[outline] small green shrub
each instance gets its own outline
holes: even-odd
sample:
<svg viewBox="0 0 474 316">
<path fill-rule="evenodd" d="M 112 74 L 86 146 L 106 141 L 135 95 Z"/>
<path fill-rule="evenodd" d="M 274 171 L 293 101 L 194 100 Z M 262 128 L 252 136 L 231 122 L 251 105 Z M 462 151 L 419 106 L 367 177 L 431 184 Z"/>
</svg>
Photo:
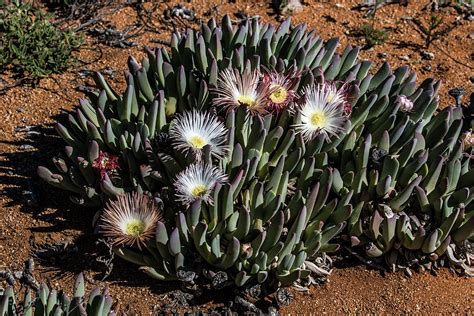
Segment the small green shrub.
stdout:
<svg viewBox="0 0 474 316">
<path fill-rule="evenodd" d="M 382 29 L 377 29 L 372 25 L 367 23 L 360 26 L 356 33 L 359 35 L 364 37 L 366 41 L 366 45 L 370 47 L 383 44 L 387 40 L 388 36 L 388 32 Z"/>
<path fill-rule="evenodd" d="M 431 15 L 429 21 L 428 29 L 425 35 L 426 35 L 425 42 L 425 47 L 429 49 L 430 43 L 438 37 L 436 36 L 442 35 L 434 32 L 443 22 L 442 18 L 435 15 Z"/>
<path fill-rule="evenodd" d="M 51 15 L 29 4 L 24 4 L 14 1 L 11 5 L 0 4 L 0 72 L 3 72 L 10 67 L 15 73 L 20 75 L 34 78 L 43 77 L 53 73 L 58 73 L 69 67 L 73 59 L 72 55 L 72 51 L 81 45 L 82 41 L 81 37 L 71 31 L 66 31 L 59 29 L 50 22 Z"/>
</svg>

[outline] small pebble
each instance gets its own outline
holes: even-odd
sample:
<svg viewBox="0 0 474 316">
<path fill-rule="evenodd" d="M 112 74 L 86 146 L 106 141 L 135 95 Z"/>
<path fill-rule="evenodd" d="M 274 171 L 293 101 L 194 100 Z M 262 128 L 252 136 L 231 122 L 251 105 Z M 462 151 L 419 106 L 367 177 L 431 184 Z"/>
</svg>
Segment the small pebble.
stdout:
<svg viewBox="0 0 474 316">
<path fill-rule="evenodd" d="M 24 144 L 20 146 L 19 149 L 22 150 L 33 150 L 35 149 L 32 145 Z"/>
<path fill-rule="evenodd" d="M 376 55 L 380 58 L 386 58 L 387 56 L 387 54 L 383 52 L 380 52 Z"/>
<path fill-rule="evenodd" d="M 432 70 L 432 66 L 428 64 L 427 65 L 423 65 L 422 69 L 426 71 L 431 71 Z"/>
<path fill-rule="evenodd" d="M 435 56 L 433 53 L 427 51 L 422 51 L 421 54 L 422 58 L 428 60 L 432 60 L 436 57 Z"/>
<path fill-rule="evenodd" d="M 410 59 L 408 56 L 404 55 L 403 56 L 399 56 L 399 60 L 400 59 L 404 61 L 409 61 Z"/>
</svg>

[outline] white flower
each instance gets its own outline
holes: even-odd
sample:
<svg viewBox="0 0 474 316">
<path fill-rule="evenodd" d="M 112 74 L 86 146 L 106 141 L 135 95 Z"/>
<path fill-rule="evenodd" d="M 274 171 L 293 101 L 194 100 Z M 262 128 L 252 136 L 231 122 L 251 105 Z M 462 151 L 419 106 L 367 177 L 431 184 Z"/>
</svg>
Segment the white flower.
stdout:
<svg viewBox="0 0 474 316">
<path fill-rule="evenodd" d="M 174 185 L 176 190 L 176 195 L 179 201 L 180 201 L 184 204 L 189 204 L 198 199 L 200 199 L 212 205 L 212 198 L 210 194 L 217 183 L 227 183 L 227 176 L 223 174 L 222 170 L 207 164 L 197 163 L 189 166 L 177 175 Z"/>
<path fill-rule="evenodd" d="M 471 148 L 474 148 L 474 134 L 472 130 L 470 130 L 466 132 L 461 136 L 461 139 L 464 145 L 465 150 L 467 150 Z"/>
<path fill-rule="evenodd" d="M 206 145 L 210 145 L 211 154 L 216 157 L 221 158 L 224 156 L 227 151 L 227 146 L 225 145 L 227 133 L 227 130 L 222 122 L 215 116 L 208 113 L 199 112 L 194 110 L 177 116 L 177 118 L 171 122 L 169 133 L 171 141 L 176 148 L 184 152 L 192 152 L 199 161 L 202 151 L 202 150 Z"/>
<path fill-rule="evenodd" d="M 260 82 L 260 73 L 257 71 L 245 71 L 241 75 L 237 70 L 225 69 L 221 73 L 218 79 L 217 86 L 213 91 L 216 95 L 213 99 L 213 104 L 218 107 L 224 107 L 230 109 L 234 109 L 244 105 L 251 114 L 262 114 L 267 112 L 266 108 L 269 95 L 269 88 L 267 82 Z"/>
<path fill-rule="evenodd" d="M 109 201 L 106 206 L 101 216 L 100 228 L 100 232 L 106 236 L 111 238 L 111 244 L 118 246 L 122 245 L 129 246 L 136 246 L 141 249 L 141 245 L 146 245 L 146 241 L 153 237 L 154 235 L 157 222 L 162 219 L 162 214 L 157 203 L 146 195 L 135 192 L 119 195 L 115 201 Z"/>
<path fill-rule="evenodd" d="M 400 111 L 405 112 L 410 112 L 413 110 L 413 106 L 414 106 L 413 102 L 410 100 L 404 95 L 399 95 L 397 98 L 397 103 L 398 101 Z"/>
<path fill-rule="evenodd" d="M 298 133 L 299 131 L 308 142 L 310 140 L 322 133 L 328 141 L 330 136 L 339 137 L 340 132 L 343 132 L 347 117 L 344 112 L 345 96 L 342 90 L 338 90 L 334 84 L 325 83 L 320 85 L 312 85 L 307 87 L 303 90 L 304 98 L 304 102 L 299 109 L 301 116 L 301 123 L 293 125 Z"/>
</svg>

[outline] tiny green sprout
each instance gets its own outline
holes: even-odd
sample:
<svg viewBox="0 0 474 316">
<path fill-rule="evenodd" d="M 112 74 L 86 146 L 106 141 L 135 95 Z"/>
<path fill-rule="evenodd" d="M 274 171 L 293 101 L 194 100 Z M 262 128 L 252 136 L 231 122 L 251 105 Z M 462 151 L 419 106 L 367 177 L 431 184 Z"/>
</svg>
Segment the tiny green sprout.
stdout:
<svg viewBox="0 0 474 316">
<path fill-rule="evenodd" d="M 358 34 L 362 35 L 365 39 L 367 47 L 371 47 L 384 44 L 388 37 L 388 32 L 382 29 L 377 29 L 372 25 L 366 23 L 361 26 L 360 27 L 356 32 Z"/>
<path fill-rule="evenodd" d="M 434 31 L 442 24 L 443 20 L 442 18 L 435 15 L 431 15 L 429 21 L 428 27 L 428 31 L 426 35 L 425 42 L 425 47 L 428 48 L 433 40 L 435 39 L 433 35 L 434 35 Z"/>
</svg>

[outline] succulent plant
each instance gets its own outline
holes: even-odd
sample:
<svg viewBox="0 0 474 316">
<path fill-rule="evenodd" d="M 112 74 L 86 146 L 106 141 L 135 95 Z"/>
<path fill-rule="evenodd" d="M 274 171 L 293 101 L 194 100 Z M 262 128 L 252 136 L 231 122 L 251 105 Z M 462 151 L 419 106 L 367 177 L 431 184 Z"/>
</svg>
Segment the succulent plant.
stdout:
<svg viewBox="0 0 474 316">
<path fill-rule="evenodd" d="M 42 284 L 36 294 L 36 298 L 34 298 L 30 289 L 26 294 L 22 303 L 17 303 L 13 287 L 9 287 L 4 290 L 0 289 L 0 316 L 26 315 L 24 316 L 34 315 L 115 315 L 113 308 L 113 300 L 108 294 L 107 290 L 103 291 L 97 288 L 93 290 L 85 297 L 85 287 L 83 275 L 79 274 L 76 280 L 72 299 L 67 296 L 64 292 L 49 289 L 46 284 Z"/>
<path fill-rule="evenodd" d="M 230 67 L 241 72 L 245 69 L 273 69 L 278 73 L 300 69 L 302 76 L 295 76 L 300 81 L 291 83 L 293 89 L 316 82 L 323 72 L 328 79 L 335 80 L 346 78 L 350 81 L 365 77 L 370 67 L 370 62 L 356 63 L 358 48 L 347 47 L 342 56 L 335 54 L 337 39 L 330 40 L 326 43 L 312 32 L 306 32 L 306 24 L 291 29 L 289 19 L 276 29 L 270 24 L 262 24 L 256 19 L 248 20 L 237 28 L 232 26 L 230 18 L 226 16 L 219 27 L 214 19 L 203 25 L 201 31 L 188 30 L 185 34 L 176 33 L 172 35 L 171 54 L 164 48 L 159 48 L 154 51 L 147 50 L 148 55 L 139 65 L 133 58 L 129 58 L 129 70 L 126 75 L 128 87 L 123 95 L 117 94 L 107 83 L 103 76 L 97 72 L 95 79 L 101 91 L 88 100 L 82 99 L 74 114 L 68 115 L 66 126 L 60 123 L 56 125 L 57 132 L 66 142 L 65 155 L 53 159 L 57 171 L 51 171 L 43 167 L 38 168 L 39 176 L 52 185 L 70 191 L 72 201 L 81 205 L 99 206 L 109 198 L 126 191 L 139 190 L 156 191 L 160 186 L 159 174 L 154 170 L 150 170 L 145 151 L 145 140 L 160 141 L 174 114 L 194 109 L 203 110 L 210 109 L 213 98 L 211 89 L 216 88 L 222 70 Z M 357 93 L 351 88 L 350 95 Z"/>
<path fill-rule="evenodd" d="M 364 246 L 368 256 L 386 256 L 392 265 L 398 252 L 409 262 L 426 257 L 435 260 L 447 253 L 453 262 L 463 262 L 459 248 L 473 233 L 473 206 L 472 160 L 460 138 L 462 110 L 449 108 L 437 113 L 439 83 L 429 78 L 416 87 L 416 75 L 403 66 L 393 71 L 387 63 L 370 75 L 371 61 L 357 61 L 358 49 L 350 46 L 336 55 L 337 39 L 324 42 L 302 25 L 292 27 L 288 19 L 277 28 L 250 18 L 235 28 L 226 15 L 219 27 L 213 18 L 198 31 L 190 30 L 172 35 L 170 52 L 163 48 L 149 51 L 140 64 L 131 57 L 126 78 L 128 86 L 124 94 L 117 94 L 100 74 L 96 74 L 96 81 L 101 90 L 89 100 L 82 100 L 74 115 L 68 115 L 68 128 L 58 122 L 56 129 L 67 144 L 64 157 L 52 160 L 58 171 L 54 173 L 43 167 L 38 168 L 39 176 L 56 187 L 71 191 L 73 202 L 83 205 L 100 206 L 112 199 L 96 224 L 111 237 L 118 255 L 140 266 L 140 270 L 159 280 L 178 280 L 193 284 L 208 279 L 216 288 L 231 282 L 238 286 L 251 286 L 257 283 L 285 285 L 327 273 L 314 260 L 321 253 L 335 251 L 340 247 L 331 240 L 340 233 L 355 246 Z M 160 216 L 143 216 L 139 201 L 144 199 Z M 156 227 L 155 233 L 150 235 L 150 227 Z"/>
<path fill-rule="evenodd" d="M 462 123 L 461 109 L 446 108 L 429 121 L 424 119 L 417 122 L 410 119 L 418 114 L 414 112 L 408 114 L 408 119 L 401 116 L 393 123 L 386 123 L 381 133 L 376 130 L 365 137 L 357 139 L 357 133 L 353 131 L 346 140 L 343 146 L 348 154 L 339 156 L 339 186 L 335 189 L 344 195 L 349 190 L 352 194 L 352 203 L 358 206 L 349 220 L 346 235 L 352 246 L 362 246 L 369 257 L 379 257 L 384 255 L 390 267 L 424 264 L 428 265 L 445 254 L 452 263 L 459 263 L 457 248 L 474 235 L 473 191 L 474 181 L 472 170 L 473 165 L 472 158 L 463 151 L 465 145 L 459 141 Z"/>
<path fill-rule="evenodd" d="M 279 146 L 278 140 L 282 134 L 284 123 L 275 126 L 272 115 L 247 117 L 244 109 L 228 112 L 226 122 L 229 133 L 229 149 L 226 157 L 218 160 L 218 167 L 205 168 L 202 162 L 213 163 L 210 147 L 205 147 L 203 155 L 197 164 L 192 164 L 182 171 L 163 174 L 162 181 L 172 183 L 175 177 L 176 194 L 169 188 L 161 191 L 156 200 L 163 206 L 164 220 L 158 222 L 155 239 L 148 242 L 148 254 L 125 247 L 115 249 L 119 255 L 142 266 L 142 270 L 153 277 L 164 280 L 177 279 L 179 270 L 191 271 L 204 274 L 211 278 L 220 271 L 229 273 L 239 287 L 248 284 L 252 281 L 265 282 L 271 273 L 283 284 L 289 284 L 310 274 L 311 270 L 305 268 L 305 261 L 319 252 L 337 250 L 337 245 L 329 243 L 331 239 L 340 232 L 352 210 L 347 200 L 339 203 L 336 199 L 326 206 L 326 194 L 331 188 L 332 170 L 320 171 L 321 181 L 314 183 L 309 182 L 308 175 L 315 173 L 315 163 L 312 157 L 299 161 L 306 151 L 302 136 L 291 132 Z M 174 168 L 178 168 L 179 151 L 167 155 L 160 153 L 156 154 L 148 141 L 145 148 L 152 162 L 174 161 Z M 328 214 L 334 214 L 332 225 L 323 225 Z M 229 177 L 227 181 L 214 172 L 219 169 Z M 164 169 L 153 163 L 151 169 Z M 164 170 L 173 170 L 171 165 Z M 293 153 L 288 152 L 293 147 Z"/>
</svg>

